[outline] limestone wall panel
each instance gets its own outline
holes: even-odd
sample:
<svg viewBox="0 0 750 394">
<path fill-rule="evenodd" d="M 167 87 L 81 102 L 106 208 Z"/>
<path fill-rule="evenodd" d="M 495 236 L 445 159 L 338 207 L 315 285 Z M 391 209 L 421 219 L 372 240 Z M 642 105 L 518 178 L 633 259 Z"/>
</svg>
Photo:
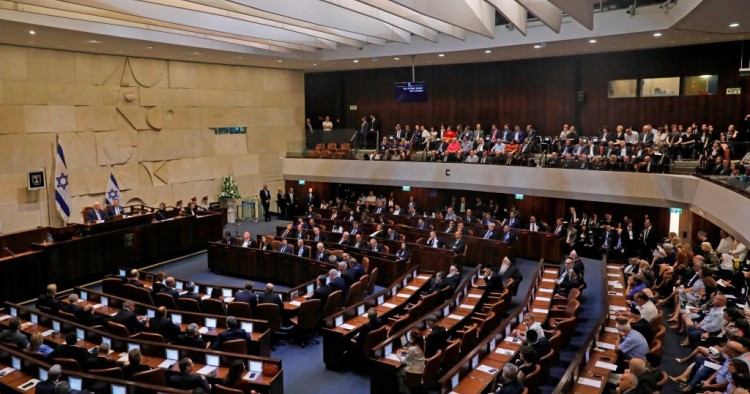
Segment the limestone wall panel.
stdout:
<svg viewBox="0 0 750 394">
<path fill-rule="evenodd" d="M 98 165 L 102 165 L 123 164 L 129 162 L 133 156 L 133 147 L 137 142 L 137 133 L 133 131 L 128 132 L 112 131 L 110 132 L 99 132 L 95 133 L 97 151 L 96 156 Z"/>
<path fill-rule="evenodd" d="M 147 131 L 138 131 L 137 136 L 139 151 L 138 161 L 153 161 L 179 159 L 185 157 L 184 150 L 184 134 L 179 130 Z"/>
<path fill-rule="evenodd" d="M 285 70 L 264 69 L 263 85 L 263 90 L 267 91 L 284 92 L 304 92 L 304 73 Z"/>
<path fill-rule="evenodd" d="M 205 180 L 203 181 L 196 181 L 173 184 L 173 194 L 177 200 L 189 201 L 192 197 L 196 197 L 200 201 L 203 196 L 209 196 L 209 201 L 216 201 L 217 199 L 219 188 L 219 183 L 215 180 Z"/>
<path fill-rule="evenodd" d="M 21 133 L 25 132 L 25 126 L 24 107 L 20 105 L 0 105 L 0 134 Z"/>
<path fill-rule="evenodd" d="M 181 129 L 184 137 L 184 153 L 186 158 L 208 157 L 217 156 L 217 147 L 214 140 L 216 137 L 213 131 L 208 129 Z"/>
<path fill-rule="evenodd" d="M 228 155 L 241 155 L 247 153 L 247 145 L 246 141 L 247 137 L 245 134 L 226 134 L 224 135 L 215 135 L 214 140 L 216 147 L 216 154 L 225 156 Z"/>
<path fill-rule="evenodd" d="M 199 67 L 195 63 L 191 63 L 175 61 L 168 61 L 169 83 L 169 87 L 176 89 L 191 89 L 196 87 L 196 67 Z"/>
<path fill-rule="evenodd" d="M 47 82 L 47 104 L 72 105 L 98 105 L 102 102 L 101 91 L 98 86 L 73 84 L 64 84 L 52 82 Z"/>
<path fill-rule="evenodd" d="M 82 131 L 106 131 L 115 130 L 117 126 L 116 116 L 117 117 L 117 109 L 113 106 L 80 106 L 75 107 L 76 123 L 76 129 Z"/>
<path fill-rule="evenodd" d="M 27 55 L 28 59 L 28 80 L 33 81 L 50 81 L 60 83 L 75 83 L 75 56 L 73 52 L 54 51 L 39 49 L 28 49 Z"/>
<path fill-rule="evenodd" d="M 3 84 L 3 90 L 4 102 L 7 104 L 46 104 L 48 96 L 46 81 L 22 81 L 6 80 Z"/>
<path fill-rule="evenodd" d="M 28 74 L 27 49 L 22 47 L 3 45 L 0 48 L 0 59 L 3 59 L 0 63 L 0 80 L 28 80 Z"/>
<path fill-rule="evenodd" d="M 119 86 L 119 82 L 125 62 L 125 58 L 116 56 L 76 53 L 74 61 L 75 71 L 75 82 L 78 84 L 99 86 L 104 85 Z"/>
<path fill-rule="evenodd" d="M 104 193 L 106 188 L 110 171 L 110 167 L 98 166 L 93 167 L 69 168 L 69 179 L 71 194 L 73 196 L 80 196 L 93 194 Z"/>
<path fill-rule="evenodd" d="M 76 131 L 76 107 L 72 106 L 56 105 L 49 105 L 45 106 L 35 105 L 28 105 L 24 107 L 25 129 L 27 133 L 40 133 Z"/>
</svg>

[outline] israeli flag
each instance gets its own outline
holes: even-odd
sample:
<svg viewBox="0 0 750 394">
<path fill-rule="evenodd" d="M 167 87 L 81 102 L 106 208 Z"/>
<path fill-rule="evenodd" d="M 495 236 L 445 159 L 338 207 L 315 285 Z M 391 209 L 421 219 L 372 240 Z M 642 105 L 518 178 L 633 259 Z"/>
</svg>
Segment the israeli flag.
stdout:
<svg viewBox="0 0 750 394">
<path fill-rule="evenodd" d="M 68 179 L 68 171 L 63 149 L 58 138 L 56 143 L 55 176 L 55 200 L 57 209 L 64 222 L 67 223 L 70 217 L 71 205 L 72 207 Z"/>
<path fill-rule="evenodd" d="M 110 172 L 108 183 L 105 193 L 105 204 L 108 206 L 113 204 L 115 199 L 119 199 L 122 205 L 123 199 L 120 189 L 116 180 L 113 173 Z"/>
</svg>

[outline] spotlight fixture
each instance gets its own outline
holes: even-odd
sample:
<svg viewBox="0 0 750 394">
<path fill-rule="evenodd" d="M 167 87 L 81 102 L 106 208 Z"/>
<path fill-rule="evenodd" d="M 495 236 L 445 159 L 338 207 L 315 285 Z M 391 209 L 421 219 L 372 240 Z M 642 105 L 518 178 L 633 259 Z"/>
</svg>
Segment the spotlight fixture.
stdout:
<svg viewBox="0 0 750 394">
<path fill-rule="evenodd" d="M 35 35 L 37 33 L 33 30 L 29 30 L 29 34 L 31 35 Z"/>
<path fill-rule="evenodd" d="M 401 59 L 399 57 L 395 57 L 393 58 L 395 61 L 399 61 Z"/>
<path fill-rule="evenodd" d="M 653 37 L 659 38 L 657 37 L 662 37 L 662 33 L 661 32 L 657 32 L 653 34 Z"/>
<path fill-rule="evenodd" d="M 734 28 L 739 27 L 739 23 L 733 23 L 729 24 L 730 29 L 731 28 Z"/>
<path fill-rule="evenodd" d="M 278 59 L 277 62 L 277 63 L 281 63 L 284 61 L 282 59 Z"/>
<path fill-rule="evenodd" d="M 536 44 L 534 45 L 534 49 L 541 49 L 546 47 L 546 43 L 542 42 L 543 43 Z"/>
<path fill-rule="evenodd" d="M 93 39 L 87 40 L 88 43 L 96 44 L 101 43 L 101 41 Z"/>
<path fill-rule="evenodd" d="M 355 60 L 357 59 L 353 60 L 353 63 L 359 63 L 359 60 Z"/>
<path fill-rule="evenodd" d="M 597 40 L 595 39 L 590 39 L 588 42 L 592 44 L 597 43 Z"/>
<path fill-rule="evenodd" d="M 489 54 L 493 52 L 490 50 L 485 50 L 484 52 L 485 54 Z"/>
<path fill-rule="evenodd" d="M 442 57 L 446 56 L 442 53 L 438 54 L 438 57 Z"/>
</svg>

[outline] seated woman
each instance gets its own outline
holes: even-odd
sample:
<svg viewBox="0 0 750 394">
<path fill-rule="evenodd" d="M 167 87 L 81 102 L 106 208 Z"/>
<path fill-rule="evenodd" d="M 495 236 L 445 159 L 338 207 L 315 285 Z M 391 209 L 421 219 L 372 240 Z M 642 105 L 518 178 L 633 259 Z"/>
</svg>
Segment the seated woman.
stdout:
<svg viewBox="0 0 750 394">
<path fill-rule="evenodd" d="M 225 377 L 222 382 L 223 386 L 242 391 L 242 392 L 246 394 L 251 394 L 252 386 L 249 380 L 243 379 L 243 376 L 245 372 L 245 366 L 242 360 L 234 360 L 231 365 L 226 376 Z"/>
<path fill-rule="evenodd" d="M 744 318 L 742 310 L 735 308 L 727 308 L 724 312 L 723 318 L 725 322 L 719 334 L 715 336 L 703 335 L 700 340 L 697 347 L 687 356 L 683 358 L 676 358 L 677 362 L 683 364 L 690 362 L 693 358 L 699 355 L 706 356 L 713 354 L 719 354 L 724 343 L 729 340 L 734 340 L 749 332 L 750 326 Z"/>
<path fill-rule="evenodd" d="M 41 354 L 46 357 L 51 353 L 52 353 L 53 349 L 47 345 L 43 343 L 43 338 L 42 333 L 38 332 L 33 334 L 32 334 L 30 338 L 28 350 L 33 351 L 39 352 Z"/>
<path fill-rule="evenodd" d="M 405 378 L 406 372 L 422 374 L 425 366 L 425 356 L 424 358 L 425 345 L 424 340 L 419 329 L 413 328 L 409 334 L 411 342 L 406 348 L 399 351 L 402 365 L 404 365 L 404 368 L 400 368 L 397 372 L 399 391 L 405 394 L 409 394 L 410 390 L 406 384 Z"/>
<path fill-rule="evenodd" d="M 524 378 L 530 374 L 535 370 L 538 363 L 539 358 L 537 352 L 533 347 L 526 345 L 521 348 L 519 353 L 519 357 L 515 364 L 518 365 L 519 372 L 518 375 L 519 380 L 523 381 Z"/>
<path fill-rule="evenodd" d="M 261 238 L 261 242 L 259 243 L 258 248 L 261 250 L 267 251 L 271 251 L 273 250 L 272 245 L 268 240 L 266 236 L 262 236 Z"/>
</svg>

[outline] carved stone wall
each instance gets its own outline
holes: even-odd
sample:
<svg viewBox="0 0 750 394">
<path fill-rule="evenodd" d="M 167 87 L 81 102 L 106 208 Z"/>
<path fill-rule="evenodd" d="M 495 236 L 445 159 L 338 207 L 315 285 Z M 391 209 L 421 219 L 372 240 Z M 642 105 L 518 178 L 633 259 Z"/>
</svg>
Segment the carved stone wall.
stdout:
<svg viewBox="0 0 750 394">
<path fill-rule="evenodd" d="M 80 209 L 102 199 L 110 170 L 114 173 L 127 201 L 156 205 L 161 201 L 171 206 L 178 200 L 207 196 L 214 202 L 218 193 L 218 179 L 223 175 L 234 174 L 243 196 L 255 196 L 264 182 L 274 191 L 283 185 L 280 169 L 280 159 L 289 144 L 302 144 L 304 116 L 304 73 L 295 71 L 206 64 L 88 54 L 0 45 L 0 126 L 0 220 L 5 233 L 47 224 L 62 225 L 54 205 L 53 172 L 55 135 L 59 136 L 65 152 L 73 201 L 72 222 L 81 222 Z M 25 171 L 46 167 L 49 187 L 46 191 L 27 191 Z M 215 135 L 211 127 L 247 126 L 246 135 Z"/>
</svg>

